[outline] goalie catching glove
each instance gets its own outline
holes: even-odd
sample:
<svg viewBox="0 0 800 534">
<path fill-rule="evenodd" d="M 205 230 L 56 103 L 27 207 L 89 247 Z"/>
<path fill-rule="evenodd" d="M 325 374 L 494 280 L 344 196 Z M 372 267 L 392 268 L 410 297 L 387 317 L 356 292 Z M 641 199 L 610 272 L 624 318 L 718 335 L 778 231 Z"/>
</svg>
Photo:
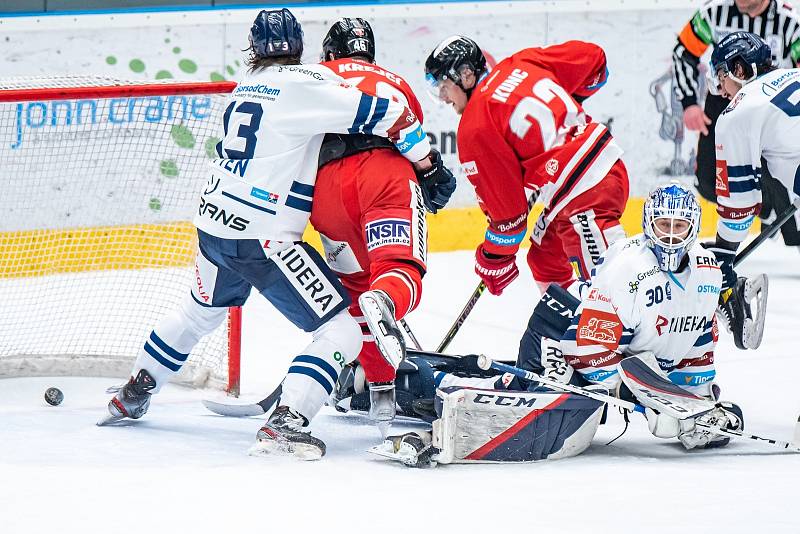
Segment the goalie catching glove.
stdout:
<svg viewBox="0 0 800 534">
<path fill-rule="evenodd" d="M 457 183 L 456 179 L 452 173 L 443 163 L 440 153 L 436 150 L 432 150 L 429 157 L 431 163 L 431 167 L 425 170 L 417 170 L 416 173 L 423 196 L 423 199 L 426 207 L 431 213 L 436 214 L 438 210 L 444 208 L 456 188 Z"/>
</svg>

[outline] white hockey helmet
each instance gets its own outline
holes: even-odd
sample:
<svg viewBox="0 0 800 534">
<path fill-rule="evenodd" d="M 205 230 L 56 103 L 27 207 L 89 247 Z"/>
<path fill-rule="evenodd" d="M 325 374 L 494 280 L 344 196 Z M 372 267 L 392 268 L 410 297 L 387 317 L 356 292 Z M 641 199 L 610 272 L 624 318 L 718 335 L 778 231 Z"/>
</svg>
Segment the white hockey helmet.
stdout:
<svg viewBox="0 0 800 534">
<path fill-rule="evenodd" d="M 673 181 L 652 191 L 644 204 L 642 226 L 649 245 L 656 256 L 660 269 L 664 271 L 677 271 L 688 251 L 696 241 L 700 227 L 701 209 L 693 193 L 676 181 Z"/>
</svg>

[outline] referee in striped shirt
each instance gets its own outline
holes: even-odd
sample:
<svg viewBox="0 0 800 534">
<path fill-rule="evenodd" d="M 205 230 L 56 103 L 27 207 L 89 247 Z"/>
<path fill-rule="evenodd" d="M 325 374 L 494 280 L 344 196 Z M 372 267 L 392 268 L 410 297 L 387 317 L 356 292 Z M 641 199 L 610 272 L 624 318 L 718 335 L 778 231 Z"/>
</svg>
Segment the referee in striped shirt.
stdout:
<svg viewBox="0 0 800 534">
<path fill-rule="evenodd" d="M 698 191 L 707 200 L 716 202 L 715 183 L 715 157 L 714 128 L 718 117 L 730 101 L 714 93 L 713 84 L 709 84 L 709 92 L 706 96 L 704 110 L 698 104 L 698 83 L 700 59 L 703 54 L 730 33 L 741 30 L 757 34 L 765 40 L 772 50 L 774 64 L 778 67 L 789 68 L 796 67 L 800 61 L 800 13 L 784 0 L 706 0 L 680 33 L 673 54 L 673 88 L 684 109 L 684 124 L 687 129 L 700 132 L 698 145 L 696 174 Z M 769 220 L 773 212 L 777 215 L 790 206 L 787 189 L 765 171 L 761 181 L 763 201 L 760 218 Z M 800 246 L 800 235 L 796 221 L 792 219 L 781 228 L 786 245 Z"/>
</svg>

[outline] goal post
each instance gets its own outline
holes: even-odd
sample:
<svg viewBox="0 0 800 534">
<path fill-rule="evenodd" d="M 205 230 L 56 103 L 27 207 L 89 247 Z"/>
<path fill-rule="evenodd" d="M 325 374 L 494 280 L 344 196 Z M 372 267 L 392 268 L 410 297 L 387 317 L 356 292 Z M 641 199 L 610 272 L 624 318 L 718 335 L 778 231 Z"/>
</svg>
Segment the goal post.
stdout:
<svg viewBox="0 0 800 534">
<path fill-rule="evenodd" d="M 100 77 L 0 78 L 0 122 L 3 134 L 0 150 L 0 376 L 63 375 L 94 376 L 126 376 L 143 343 L 159 319 L 177 307 L 186 296 L 195 275 L 196 231 L 191 221 L 208 174 L 208 161 L 213 158 L 226 95 L 236 86 L 231 82 L 134 82 Z M 203 387 L 216 387 L 238 395 L 240 368 L 241 309 L 231 308 L 226 322 L 196 346 L 178 377 L 181 382 Z"/>
</svg>

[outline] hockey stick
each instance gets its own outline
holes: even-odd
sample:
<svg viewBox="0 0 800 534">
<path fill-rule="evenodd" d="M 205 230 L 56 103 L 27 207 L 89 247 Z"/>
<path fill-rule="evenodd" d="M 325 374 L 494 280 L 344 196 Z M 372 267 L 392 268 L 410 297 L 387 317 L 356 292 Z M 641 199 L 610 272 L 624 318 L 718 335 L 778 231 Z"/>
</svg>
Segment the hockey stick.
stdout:
<svg viewBox="0 0 800 534">
<path fill-rule="evenodd" d="M 473 292 L 463 309 L 454 323 L 448 331 L 438 346 L 435 352 L 442 353 L 451 342 L 471 312 L 480 297 L 486 288 L 485 282 L 481 281 Z"/>
<path fill-rule="evenodd" d="M 580 387 L 562 383 L 536 374 L 517 367 L 497 362 L 482 354 L 478 359 L 478 366 L 485 370 L 492 368 L 505 373 L 509 373 L 519 377 L 544 384 L 563 391 L 567 391 L 603 402 L 623 409 L 628 411 L 644 413 L 645 409 L 640 405 L 608 395 L 590 391 Z M 715 434 L 731 437 L 749 439 L 796 452 L 800 452 L 800 445 L 792 442 L 787 442 L 759 436 L 752 434 L 695 421 L 696 426 L 707 430 Z"/>
<path fill-rule="evenodd" d="M 762 231 L 759 235 L 740 252 L 736 256 L 733 263 L 734 267 L 736 266 L 748 256 L 759 246 L 765 241 L 775 235 L 786 222 L 793 216 L 800 206 L 800 197 L 788 208 L 786 209 L 777 220 L 767 228 Z"/>
<path fill-rule="evenodd" d="M 282 383 L 275 390 L 259 402 L 251 404 L 232 404 L 224 403 L 208 400 L 202 400 L 203 405 L 210 411 L 219 415 L 233 417 L 247 417 L 263 415 L 270 410 L 282 393 Z M 410 328 L 402 318 L 400 322 L 409 337 L 417 350 L 422 351 L 421 347 Z"/>
<path fill-rule="evenodd" d="M 400 319 L 399 321 L 407 335 L 414 345 L 417 350 L 421 351 L 423 350 L 420 344 L 410 328 L 404 319 Z"/>
<path fill-rule="evenodd" d="M 245 417 L 262 415 L 268 412 L 277 401 L 282 393 L 282 382 L 274 391 L 265 398 L 258 402 L 253 404 L 228 404 L 207 400 L 202 400 L 203 405 L 212 412 L 222 416 L 239 417 Z"/>
</svg>

